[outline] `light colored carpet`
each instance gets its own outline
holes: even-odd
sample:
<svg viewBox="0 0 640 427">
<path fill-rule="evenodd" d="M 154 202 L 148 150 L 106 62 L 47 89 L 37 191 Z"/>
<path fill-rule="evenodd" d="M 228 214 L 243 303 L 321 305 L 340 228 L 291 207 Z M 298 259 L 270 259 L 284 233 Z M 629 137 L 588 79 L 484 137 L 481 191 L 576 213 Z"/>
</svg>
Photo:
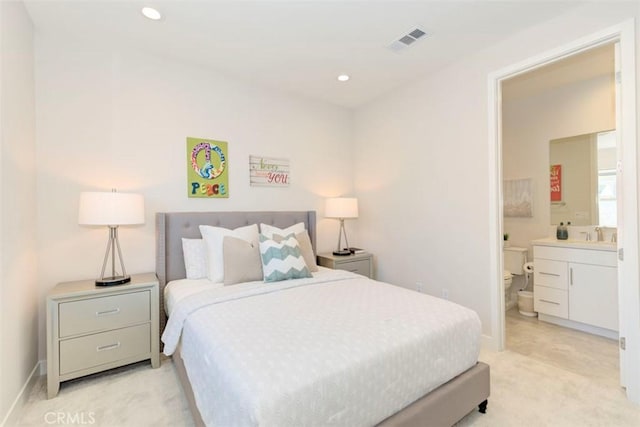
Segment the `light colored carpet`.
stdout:
<svg viewBox="0 0 640 427">
<path fill-rule="evenodd" d="M 161 357 L 161 366 L 157 369 L 152 369 L 149 362 L 142 362 L 91 376 L 62 383 L 58 396 L 50 400 L 46 400 L 46 377 L 41 377 L 32 390 L 17 425 L 22 426 L 69 425 L 89 425 L 109 427 L 124 426 L 138 427 L 145 426 L 194 426 L 176 371 L 170 358 Z"/>
<path fill-rule="evenodd" d="M 507 351 L 498 353 L 482 351 L 480 359 L 491 366 L 491 394 L 486 415 L 474 411 L 455 426 L 537 426 L 640 426 L 640 408 L 627 401 L 623 390 L 617 384 L 616 350 L 613 342 L 540 322 L 535 320 L 519 319 L 510 312 L 507 327 Z M 163 358 L 160 369 L 151 369 L 149 363 L 141 363 L 85 378 L 63 383 L 59 395 L 51 400 L 46 400 L 46 381 L 42 377 L 32 390 L 18 424 L 26 426 L 89 424 L 97 426 L 189 426 L 193 425 L 174 366 L 170 359 Z M 60 414 L 67 417 L 60 423 L 50 421 Z"/>
</svg>

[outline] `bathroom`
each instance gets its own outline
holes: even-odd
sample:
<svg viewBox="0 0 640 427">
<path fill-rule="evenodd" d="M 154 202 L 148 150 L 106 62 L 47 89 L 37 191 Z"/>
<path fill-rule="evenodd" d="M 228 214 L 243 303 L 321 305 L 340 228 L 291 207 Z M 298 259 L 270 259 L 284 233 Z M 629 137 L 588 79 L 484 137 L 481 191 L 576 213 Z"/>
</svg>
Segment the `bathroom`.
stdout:
<svg viewBox="0 0 640 427">
<path fill-rule="evenodd" d="M 504 262 L 515 270 L 510 279 L 511 285 L 505 294 L 507 349 L 532 340 L 522 335 L 532 327 L 551 325 L 586 332 L 602 345 L 613 359 L 617 358 L 617 325 L 612 319 L 617 320 L 616 245 L 616 161 L 616 119 L 615 46 L 609 43 L 504 81 L 502 88 L 502 141 Z M 574 269 L 570 268 L 556 273 L 552 271 L 561 261 L 566 266 L 571 259 L 554 260 L 550 254 L 563 254 L 567 245 L 556 240 L 556 232 L 561 222 L 567 229 L 570 252 L 580 257 L 584 251 L 590 257 L 603 255 L 606 260 L 605 281 L 612 282 L 606 298 L 599 297 L 609 318 L 593 327 L 589 321 L 573 322 L 567 312 L 569 303 L 558 303 L 553 299 L 559 291 L 544 280 L 573 280 Z M 540 308 L 540 318 L 534 309 L 548 304 L 548 309 Z M 517 268 L 520 263 L 529 263 L 526 268 Z M 541 297 L 542 292 L 550 292 L 549 296 Z M 534 242 L 537 249 L 534 261 Z M 534 289 L 540 293 L 536 299 Z"/>
</svg>

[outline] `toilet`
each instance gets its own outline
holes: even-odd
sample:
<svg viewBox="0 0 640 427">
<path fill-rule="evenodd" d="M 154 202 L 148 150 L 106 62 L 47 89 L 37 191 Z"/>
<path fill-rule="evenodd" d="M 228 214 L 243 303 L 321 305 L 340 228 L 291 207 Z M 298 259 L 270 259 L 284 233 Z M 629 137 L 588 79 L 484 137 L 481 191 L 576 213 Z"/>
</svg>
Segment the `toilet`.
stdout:
<svg viewBox="0 0 640 427">
<path fill-rule="evenodd" d="M 527 262 L 527 254 L 528 250 L 526 248 L 514 247 L 505 247 L 503 250 L 503 261 L 504 267 L 503 282 L 503 286 L 505 294 L 505 311 L 515 306 L 516 302 L 511 296 L 511 292 L 510 289 L 514 279 L 514 275 L 518 276 L 522 276 L 524 273 L 523 265 Z"/>
</svg>

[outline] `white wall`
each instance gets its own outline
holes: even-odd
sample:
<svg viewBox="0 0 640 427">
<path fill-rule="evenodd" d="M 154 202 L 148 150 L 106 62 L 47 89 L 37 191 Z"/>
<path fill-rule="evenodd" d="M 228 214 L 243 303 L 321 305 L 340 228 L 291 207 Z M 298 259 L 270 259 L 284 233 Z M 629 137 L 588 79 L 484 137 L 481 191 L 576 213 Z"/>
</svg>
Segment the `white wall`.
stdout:
<svg viewBox="0 0 640 427">
<path fill-rule="evenodd" d="M 490 48 L 468 57 L 359 109 L 355 118 L 355 186 L 364 213 L 358 221 L 362 245 L 377 255 L 377 272 L 380 279 L 413 288 L 418 280 L 425 282 L 428 293 L 440 296 L 443 287 L 448 289 L 450 299 L 477 310 L 483 324 L 483 333 L 490 338 L 498 332 L 491 330 L 490 313 L 490 287 L 501 285 L 490 281 L 489 207 L 496 202 L 489 199 L 488 88 L 488 74 L 633 17 L 637 18 L 640 12 L 636 3 L 616 4 L 606 3 L 588 5 L 521 32 Z"/>
<path fill-rule="evenodd" d="M 115 49 L 39 35 L 36 40 L 37 145 L 38 187 L 39 282 L 42 296 L 59 281 L 98 277 L 108 233 L 106 229 L 81 227 L 77 223 L 78 196 L 81 191 L 117 189 L 144 194 L 146 206 L 146 225 L 120 229 L 120 238 L 127 272 L 155 271 L 154 213 L 159 211 L 306 210 L 315 209 L 318 213 L 318 247 L 319 251 L 332 249 L 338 232 L 338 221 L 322 219 L 323 197 L 352 194 L 352 116 L 349 110 L 253 87 L 249 82 L 240 82 L 208 70 L 126 49 Z M 230 199 L 188 199 L 186 192 L 186 140 L 188 136 L 225 140 L 229 142 Z M 292 182 L 289 188 L 249 187 L 249 154 L 290 158 Z M 45 358 L 44 331 L 44 311 L 41 307 L 40 357 Z"/>
<path fill-rule="evenodd" d="M 530 241 L 537 238 L 550 237 L 551 226 L 549 187 L 549 141 L 556 139 L 598 132 L 615 128 L 615 89 L 611 75 L 578 82 L 549 90 L 529 97 L 517 99 L 503 104 L 503 179 L 515 179 L 532 178 L 534 187 L 533 218 L 504 218 L 504 230 L 510 234 L 510 240 L 512 245 L 531 249 Z M 564 223 L 568 220 L 577 225 L 574 218 L 563 218 Z"/>
<path fill-rule="evenodd" d="M 35 111 L 33 61 L 33 28 L 22 2 L 0 2 L 0 37 L 1 41 L 0 96 L 0 316 L 0 347 L 0 422 L 5 419 L 38 361 L 38 304 L 39 294 L 36 281 L 36 177 L 37 171 L 35 163 Z"/>
</svg>

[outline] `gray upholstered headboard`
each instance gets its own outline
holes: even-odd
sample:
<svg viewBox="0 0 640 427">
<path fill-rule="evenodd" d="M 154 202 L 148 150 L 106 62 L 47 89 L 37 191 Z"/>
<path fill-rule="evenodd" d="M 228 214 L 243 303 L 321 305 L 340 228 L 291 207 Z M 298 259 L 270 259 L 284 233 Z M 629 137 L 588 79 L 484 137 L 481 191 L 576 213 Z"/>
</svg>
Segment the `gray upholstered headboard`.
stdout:
<svg viewBox="0 0 640 427">
<path fill-rule="evenodd" d="M 156 271 L 160 284 L 160 331 L 163 331 L 166 318 L 164 310 L 164 287 L 170 281 L 186 277 L 182 247 L 182 238 L 201 238 L 199 225 L 209 225 L 233 229 L 247 225 L 264 223 L 282 228 L 301 222 L 305 223 L 315 253 L 316 237 L 316 211 L 278 211 L 274 212 L 182 212 L 156 213 Z"/>
</svg>

